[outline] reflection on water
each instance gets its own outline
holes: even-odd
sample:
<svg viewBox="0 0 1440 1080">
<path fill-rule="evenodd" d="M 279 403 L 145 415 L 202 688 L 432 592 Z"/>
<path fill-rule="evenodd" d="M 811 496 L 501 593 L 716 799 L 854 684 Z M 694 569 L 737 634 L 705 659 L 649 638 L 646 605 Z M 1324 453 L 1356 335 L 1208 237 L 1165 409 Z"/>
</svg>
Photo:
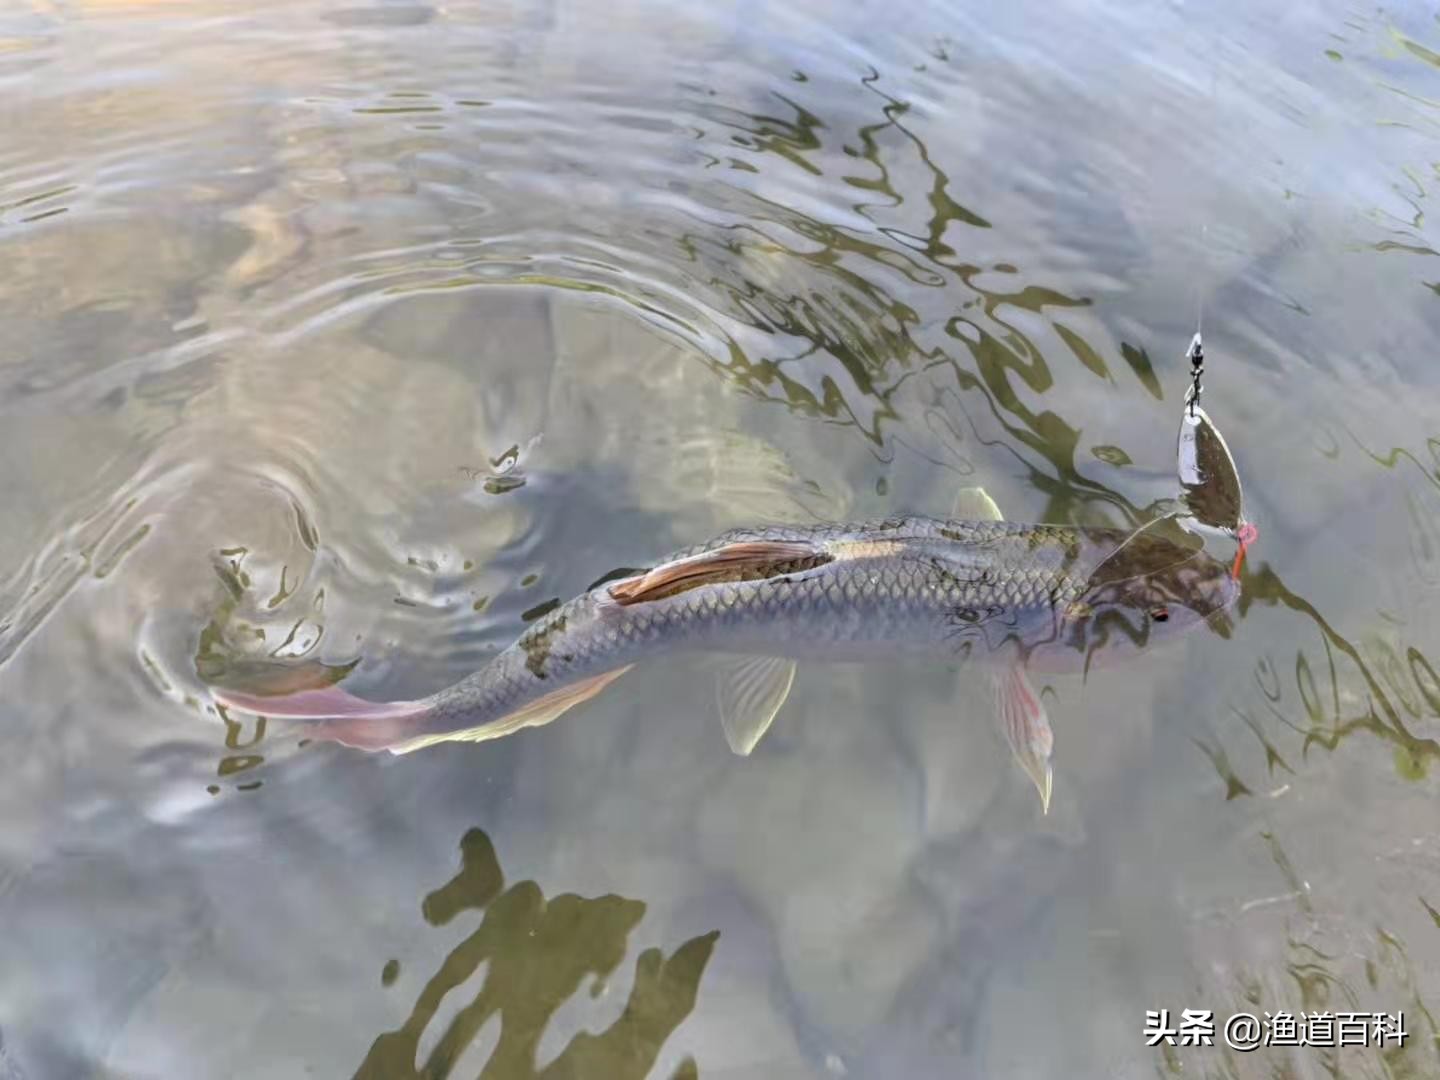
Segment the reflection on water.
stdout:
<svg viewBox="0 0 1440 1080">
<path fill-rule="evenodd" d="M 1218 1029 L 1228 1015 L 1242 1012 L 1257 1016 L 1403 1011 L 1408 1037 L 1401 1043 L 1368 1039 L 1358 1046 L 1351 1035 L 1348 1045 L 1266 1046 L 1240 1053 L 1218 1039 L 1215 1047 L 1200 1050 L 1163 1044 L 1156 1050 L 1158 1075 L 1186 1075 L 1192 1072 L 1240 1078 L 1303 1075 L 1316 1070 L 1330 1076 L 1428 1077 L 1434 1075 L 1440 1051 L 1440 1023 L 1425 999 L 1426 987 L 1404 941 L 1381 924 L 1362 929 L 1349 927 L 1334 912 L 1335 898 L 1315 893 L 1287 857 L 1277 836 L 1260 834 L 1286 892 L 1242 904 L 1242 911 L 1264 910 L 1277 945 L 1265 949 L 1267 963 L 1227 965 L 1207 976 L 1203 1001 L 1214 1004 Z M 1196 911 L 1190 932 L 1203 948 L 1203 939 L 1222 932 L 1234 911 Z M 1434 917 L 1434 911 L 1422 896 L 1418 904 Z"/>
<path fill-rule="evenodd" d="M 24 1075 L 303 1075 L 458 1075 L 1137 1076 L 1178 1065 L 1200 1073 L 1432 1072 L 1440 854 L 1432 828 L 1440 715 L 1440 406 L 1433 223 L 1436 25 L 1423 11 L 916 4 L 899 16 L 860 5 L 516 2 L 175 5 L 100 0 L 0 14 L 0 85 L 12 101 L 1 158 L 0 500 L 0 915 L 0 1068 Z M 751 760 L 732 761 L 692 671 L 664 665 L 545 730 L 392 760 L 303 744 L 303 731 L 217 710 L 206 687 L 284 662 L 372 697 L 417 697 L 470 673 L 558 599 L 734 525 L 948 512 L 958 486 L 983 483 L 1010 519 L 1132 526 L 1173 508 L 1175 427 L 1197 307 L 1206 321 L 1206 401 L 1236 453 L 1261 536 L 1246 567 L 1237 625 L 1129 666 L 1047 684 L 1060 796 L 1045 821 L 1005 768 L 985 693 L 947 671 L 802 667 L 784 717 Z M 1332 1006 L 1355 996 L 1427 1032 L 1390 1059 L 1154 1058 L 1139 1035 L 1146 1008 Z M 458 875 L 413 919 L 414 881 L 437 881 L 452 839 L 475 822 Z M 577 890 L 546 901 L 534 881 L 505 886 L 487 835 L 538 879 Z"/>
<path fill-rule="evenodd" d="M 1440 754 L 1440 742 L 1412 733 L 1402 712 L 1412 721 L 1427 717 L 1440 719 L 1440 697 L 1432 664 L 1415 645 L 1404 646 L 1403 662 L 1395 645 L 1383 641 L 1374 647 L 1375 657 L 1368 661 L 1360 649 L 1339 634 L 1312 605 L 1288 590 L 1271 567 L 1264 565 L 1258 572 L 1246 575 L 1241 604 L 1281 605 L 1310 619 L 1320 636 L 1324 663 L 1313 665 L 1309 653 L 1297 649 L 1292 672 L 1279 670 L 1275 659 L 1266 653 L 1255 664 L 1255 681 L 1262 706 L 1276 722 L 1303 736 L 1299 749 L 1303 756 L 1313 744 L 1333 751 L 1345 737 L 1363 729 L 1395 746 L 1397 768 L 1403 778 L 1423 778 L 1430 759 Z M 1241 715 L 1265 745 L 1268 771 L 1273 774 L 1275 764 L 1293 772 L 1259 730 L 1253 717 Z"/>
<path fill-rule="evenodd" d="M 1432 760 L 1440 755 L 1440 741 L 1426 732 L 1440 716 L 1440 679 L 1420 640 L 1406 636 L 1409 620 L 1378 607 L 1372 617 L 1384 628 L 1360 645 L 1342 635 L 1320 610 L 1286 586 L 1276 569 L 1267 562 L 1245 571 L 1239 609 L 1242 617 L 1255 605 L 1284 608 L 1302 617 L 1319 639 L 1319 650 L 1297 648 L 1292 663 L 1265 651 L 1255 663 L 1254 680 L 1258 692 L 1246 706 L 1232 706 L 1264 748 L 1266 774 L 1273 778 L 1276 766 L 1294 773 L 1251 709 L 1263 714 L 1265 721 L 1301 736 L 1298 752 L 1304 758 L 1314 745 L 1333 752 L 1347 736 L 1364 731 L 1391 745 L 1398 777 L 1417 781 L 1426 778 Z M 1440 492 L 1440 471 L 1428 470 L 1412 452 L 1399 447 L 1380 455 L 1354 442 L 1365 458 L 1390 472 L 1403 462 L 1418 472 L 1433 491 L 1423 494 L 1405 491 L 1405 536 L 1413 579 L 1428 585 L 1434 583 L 1430 567 L 1436 557 L 1436 492 Z M 1228 790 L 1250 793 L 1245 784 L 1225 770 Z M 1425 441 L 1432 458 L 1440 445 L 1434 438 Z M 1219 765 L 1217 752 L 1207 750 Z"/>
<path fill-rule="evenodd" d="M 691 938 L 668 955 L 654 947 L 637 956 L 632 988 L 620 1016 L 598 1034 L 582 1030 L 542 1066 L 537 1060 L 540 1045 L 558 1010 L 588 986 L 588 997 L 597 998 L 626 954 L 631 933 L 645 915 L 644 903 L 612 895 L 588 899 L 567 893 L 547 900 L 534 881 L 521 881 L 507 888 L 492 845 L 483 831 L 472 828 L 461 840 L 462 868 L 455 878 L 425 897 L 422 910 L 429 925 L 444 926 L 466 911 L 483 911 L 483 922 L 447 955 L 439 970 L 429 979 L 402 1027 L 377 1038 L 355 1076 L 371 1078 L 448 1077 L 494 1019 L 500 1024 L 484 1041 L 493 1045 L 478 1076 L 496 1078 L 601 1076 L 618 1080 L 640 1080 L 649 1075 L 661 1047 L 690 1012 L 719 932 Z M 485 978 L 472 999 L 460 1006 L 417 1068 L 418 1049 L 445 996 L 457 990 L 483 968 Z M 699 1076 L 694 1060 L 686 1058 L 673 1080 Z M 394 981 L 399 966 L 389 961 L 383 977 L 387 985 Z"/>
</svg>

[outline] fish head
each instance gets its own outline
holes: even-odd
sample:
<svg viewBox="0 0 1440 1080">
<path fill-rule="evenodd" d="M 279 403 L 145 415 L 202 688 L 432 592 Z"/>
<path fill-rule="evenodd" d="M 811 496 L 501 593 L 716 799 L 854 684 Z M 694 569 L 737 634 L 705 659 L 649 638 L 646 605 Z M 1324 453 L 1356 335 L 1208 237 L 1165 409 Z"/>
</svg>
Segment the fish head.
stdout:
<svg viewBox="0 0 1440 1080">
<path fill-rule="evenodd" d="M 1098 556 L 1078 595 L 1061 610 L 1058 642 L 1071 659 L 1089 667 L 1119 659 L 1204 626 L 1227 638 L 1233 628 L 1228 612 L 1240 596 L 1239 560 L 1229 563 L 1207 555 L 1201 538 L 1170 522 L 1144 527 L 1115 544 L 1115 534 L 1087 536 L 1084 544 L 1092 546 L 1091 558 Z"/>
</svg>

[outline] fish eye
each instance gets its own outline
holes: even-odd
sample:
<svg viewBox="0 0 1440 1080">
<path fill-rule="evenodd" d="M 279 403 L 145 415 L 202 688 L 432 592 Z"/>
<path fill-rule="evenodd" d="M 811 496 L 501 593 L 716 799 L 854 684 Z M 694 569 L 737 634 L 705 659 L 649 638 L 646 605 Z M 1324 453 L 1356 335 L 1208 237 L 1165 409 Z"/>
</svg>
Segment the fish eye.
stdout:
<svg viewBox="0 0 1440 1080">
<path fill-rule="evenodd" d="M 1169 616 L 1168 608 L 1162 607 L 1158 607 L 1151 610 L 1150 615 L 1153 620 L 1157 622 L 1164 622 L 1168 620 Z"/>
</svg>

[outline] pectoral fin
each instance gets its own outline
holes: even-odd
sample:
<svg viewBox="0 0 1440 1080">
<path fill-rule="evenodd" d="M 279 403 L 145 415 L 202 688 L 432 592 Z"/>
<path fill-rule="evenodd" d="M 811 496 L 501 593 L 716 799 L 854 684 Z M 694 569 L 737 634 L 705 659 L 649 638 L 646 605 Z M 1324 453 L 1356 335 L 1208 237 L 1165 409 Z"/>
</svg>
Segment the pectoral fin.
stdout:
<svg viewBox="0 0 1440 1080">
<path fill-rule="evenodd" d="M 1037 787 L 1042 803 L 1042 811 L 1047 813 L 1051 797 L 1053 776 L 1050 760 L 1054 736 L 1040 698 L 1021 667 L 1013 665 L 1005 669 L 996 671 L 993 677 L 996 702 L 1003 730 L 1014 757 Z"/>
<path fill-rule="evenodd" d="M 961 489 L 957 495 L 952 514 L 953 518 L 958 521 L 1002 521 L 1003 517 L 997 505 L 984 488 L 979 486 Z"/>
<path fill-rule="evenodd" d="M 756 656 L 724 661 L 717 674 L 717 701 L 727 742 L 734 753 L 747 757 L 766 732 L 789 694 L 795 675 L 796 665 L 794 661 L 776 657 Z"/>
</svg>

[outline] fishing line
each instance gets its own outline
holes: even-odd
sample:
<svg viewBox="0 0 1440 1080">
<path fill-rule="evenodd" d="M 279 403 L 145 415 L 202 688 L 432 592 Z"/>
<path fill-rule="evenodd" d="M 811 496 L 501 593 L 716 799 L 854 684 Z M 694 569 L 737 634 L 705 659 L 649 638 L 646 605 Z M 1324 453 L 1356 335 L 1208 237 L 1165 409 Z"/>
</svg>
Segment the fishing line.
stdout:
<svg viewBox="0 0 1440 1080">
<path fill-rule="evenodd" d="M 1224 530 L 1238 540 L 1238 550 L 1231 571 L 1232 578 L 1238 579 L 1246 548 L 1256 538 L 1256 529 L 1244 517 L 1242 488 L 1234 460 L 1219 430 L 1200 405 L 1204 367 L 1203 331 L 1204 293 L 1200 280 L 1214 270 L 1208 239 L 1208 224 L 1202 220 L 1200 227 L 1201 260 L 1206 272 L 1196 276 L 1196 330 L 1184 354 L 1191 368 L 1177 447 L 1177 471 L 1183 493 L 1183 500 L 1194 519 L 1203 525 Z M 1219 66 L 1211 64 L 1210 109 L 1214 112 Z"/>
<path fill-rule="evenodd" d="M 1197 321 L 1196 330 L 1197 337 L 1203 330 L 1203 320 L 1205 293 L 1202 283 L 1202 276 L 1197 275 L 1195 287 Z M 1208 223 L 1202 223 L 1200 229 L 1200 245 L 1202 260 L 1207 272 L 1211 269 L 1208 242 Z"/>
<path fill-rule="evenodd" d="M 1201 382 L 1204 360 L 1202 334 L 1205 293 L 1201 280 L 1204 275 L 1197 275 L 1195 287 L 1196 297 L 1196 330 L 1186 351 L 1186 357 L 1192 364 L 1191 386 L 1187 396 L 1190 415 L 1193 419 L 1201 394 Z M 1200 230 L 1200 244 L 1202 261 L 1208 271 L 1210 267 L 1208 240 L 1208 224 L 1202 223 Z M 1212 83 L 1212 102 L 1214 94 L 1214 88 Z"/>
<path fill-rule="evenodd" d="M 1190 417 L 1194 418 L 1201 394 L 1204 357 L 1202 340 L 1205 290 L 1201 279 L 1214 270 L 1208 243 L 1208 223 L 1202 220 L 1200 227 L 1200 244 L 1201 258 L 1206 274 L 1196 275 L 1196 330 L 1185 353 L 1192 366 L 1190 391 L 1187 396 Z M 1212 63 L 1210 67 L 1211 83 L 1209 98 L 1209 111 L 1214 116 L 1220 65 Z"/>
</svg>

